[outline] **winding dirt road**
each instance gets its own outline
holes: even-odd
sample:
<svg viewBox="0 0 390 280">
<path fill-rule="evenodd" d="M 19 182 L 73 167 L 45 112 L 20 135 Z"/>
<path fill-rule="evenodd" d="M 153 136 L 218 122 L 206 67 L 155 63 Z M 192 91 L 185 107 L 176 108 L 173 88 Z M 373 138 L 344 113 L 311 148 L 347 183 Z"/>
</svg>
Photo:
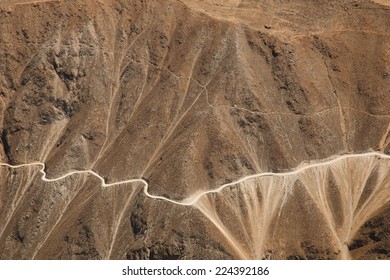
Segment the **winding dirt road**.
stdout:
<svg viewBox="0 0 390 280">
<path fill-rule="evenodd" d="M 349 158 L 357 158 L 376 157 L 384 159 L 390 159 L 390 155 L 378 152 L 366 152 L 368 153 L 356 154 L 351 154 L 339 155 L 321 162 L 309 163 L 302 163 L 297 168 L 284 172 L 265 172 L 246 176 L 238 180 L 222 185 L 215 189 L 196 193 L 180 201 L 170 199 L 166 197 L 154 195 L 149 193 L 149 184 L 143 179 L 132 179 L 111 183 L 106 183 L 103 177 L 94 171 L 90 170 L 73 171 L 61 176 L 57 178 L 48 179 L 45 170 L 45 164 L 41 162 L 36 162 L 17 165 L 12 165 L 5 163 L 0 163 L 0 166 L 5 166 L 14 169 L 32 166 L 39 166 L 42 168 L 38 171 L 42 174 L 41 180 L 47 182 L 55 182 L 66 178 L 75 174 L 90 174 L 98 178 L 101 182 L 101 186 L 105 188 L 130 183 L 142 183 L 144 187 L 143 191 L 146 196 L 153 199 L 163 200 L 177 205 L 186 206 L 193 206 L 198 202 L 200 198 L 208 194 L 221 192 L 224 188 L 238 184 L 248 180 L 269 176 L 279 176 L 279 177 L 299 174 L 300 173 L 308 169 L 327 165 Z"/>
</svg>

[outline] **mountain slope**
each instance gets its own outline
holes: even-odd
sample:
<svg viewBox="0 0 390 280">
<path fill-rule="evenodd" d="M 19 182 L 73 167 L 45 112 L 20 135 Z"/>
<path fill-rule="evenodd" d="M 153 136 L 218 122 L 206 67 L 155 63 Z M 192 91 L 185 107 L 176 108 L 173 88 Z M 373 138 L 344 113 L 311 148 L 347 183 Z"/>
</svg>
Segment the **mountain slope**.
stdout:
<svg viewBox="0 0 390 280">
<path fill-rule="evenodd" d="M 56 178 L 75 170 L 93 170 L 111 183 L 141 177 L 147 182 L 150 194 L 180 201 L 252 174 L 290 170 L 307 160 L 319 160 L 347 153 L 359 153 L 375 150 L 385 154 L 390 153 L 390 53 L 389 12 L 386 6 L 370 1 L 227 1 L 21 1 L 7 1 L 0 5 L 0 94 L 1 162 L 12 164 L 43 162 L 49 178 Z M 1 168 L 0 199 L 1 243 L 6 249 L 0 258 L 309 258 L 389 258 L 389 235 L 385 226 L 388 219 L 390 190 L 387 158 L 377 160 L 367 157 L 308 171 L 299 178 L 289 176 L 246 181 L 215 195 L 205 196 L 194 206 L 185 207 L 145 197 L 141 182 L 101 189 L 99 180 L 91 175 L 74 175 L 55 182 L 42 182 L 35 166 L 19 169 Z M 371 230 L 383 237 L 371 239 Z M 357 206 L 361 194 L 363 206 Z"/>
</svg>

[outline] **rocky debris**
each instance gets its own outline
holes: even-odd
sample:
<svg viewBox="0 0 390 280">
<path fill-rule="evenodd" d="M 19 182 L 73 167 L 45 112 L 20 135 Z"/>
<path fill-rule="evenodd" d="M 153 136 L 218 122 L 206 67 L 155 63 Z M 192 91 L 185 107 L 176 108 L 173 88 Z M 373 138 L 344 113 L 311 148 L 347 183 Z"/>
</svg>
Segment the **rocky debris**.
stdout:
<svg viewBox="0 0 390 280">
<path fill-rule="evenodd" d="M 68 255 L 70 258 L 78 260 L 97 260 L 102 258 L 96 248 L 94 247 L 95 245 L 94 235 L 91 230 L 87 225 L 83 225 L 79 231 L 75 236 L 71 236 L 65 235 L 64 240 Z"/>
<path fill-rule="evenodd" d="M 383 209 L 381 213 L 375 217 L 367 221 L 359 230 L 355 237 L 348 245 L 351 254 L 361 259 L 390 259 L 390 227 L 388 222 L 390 217 L 389 207 L 388 206 Z"/>
<path fill-rule="evenodd" d="M 313 260 L 317 259 L 317 260 L 321 259 L 330 260 L 338 258 L 336 257 L 341 253 L 338 251 L 333 253 L 330 249 L 326 248 L 322 248 L 317 246 L 313 244 L 310 244 L 306 242 L 301 242 L 301 247 L 304 252 L 304 256 L 296 256 L 295 260 L 296 259 L 304 259 Z"/>
</svg>

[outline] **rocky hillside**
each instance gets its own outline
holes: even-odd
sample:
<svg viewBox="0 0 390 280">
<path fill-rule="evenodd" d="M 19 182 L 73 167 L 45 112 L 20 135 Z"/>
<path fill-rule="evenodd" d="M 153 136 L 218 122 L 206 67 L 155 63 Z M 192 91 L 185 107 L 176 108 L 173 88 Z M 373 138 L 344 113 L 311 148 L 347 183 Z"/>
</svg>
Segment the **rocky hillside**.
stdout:
<svg viewBox="0 0 390 280">
<path fill-rule="evenodd" d="M 48 1 L 6 0 L 0 2 L 0 162 L 14 165 L 37 162 L 44 163 L 47 178 L 55 179 L 74 171 L 93 170 L 109 183 L 142 178 L 148 185 L 149 196 L 145 195 L 143 182 L 131 182 L 103 188 L 98 177 L 90 173 L 79 173 L 49 182 L 42 179 L 37 164 L 18 168 L 0 166 L 0 259 L 131 259 L 332 258 L 390 258 L 390 172 L 388 155 L 390 150 L 390 6 L 384 1 L 344 0 L 340 1 L 224 0 L 100 0 Z M 243 181 L 217 192 L 204 195 L 193 205 L 182 205 L 151 197 L 156 196 L 180 202 L 250 175 L 266 172 L 282 173 L 304 164 L 311 164 L 346 154 L 366 153 L 373 150 L 384 157 L 370 155 L 348 158 L 304 170 L 298 174 L 261 177 Z"/>
</svg>

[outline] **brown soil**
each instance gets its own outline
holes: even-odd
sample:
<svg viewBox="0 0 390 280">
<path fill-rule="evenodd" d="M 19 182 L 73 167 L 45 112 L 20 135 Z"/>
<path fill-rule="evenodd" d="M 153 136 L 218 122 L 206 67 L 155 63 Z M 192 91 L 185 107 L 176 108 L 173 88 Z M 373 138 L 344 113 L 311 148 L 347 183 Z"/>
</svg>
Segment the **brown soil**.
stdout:
<svg viewBox="0 0 390 280">
<path fill-rule="evenodd" d="M 102 0 L 48 1 L 6 0 L 0 2 L 0 162 L 12 164 L 45 162 L 48 177 L 55 178 L 74 170 L 93 170 L 110 182 L 143 177 L 149 184 L 150 193 L 179 201 L 251 174 L 269 171 L 280 172 L 294 168 L 304 161 L 318 160 L 347 153 L 359 153 L 375 150 L 385 154 L 390 154 L 390 19 L 389 1 L 344 0 L 340 1 L 223 0 L 156 0 L 142 1 Z M 195 206 L 181 206 L 144 196 L 141 184 L 134 183 L 103 189 L 93 175 L 74 175 L 55 182 L 42 182 L 36 167 L 14 169 L 0 167 L 0 234 L 0 259 L 142 259 L 317 258 L 389 258 L 389 204 L 390 199 L 389 160 L 369 157 L 346 160 L 334 165 L 306 171 L 300 175 L 251 180 L 203 197 Z"/>
</svg>

